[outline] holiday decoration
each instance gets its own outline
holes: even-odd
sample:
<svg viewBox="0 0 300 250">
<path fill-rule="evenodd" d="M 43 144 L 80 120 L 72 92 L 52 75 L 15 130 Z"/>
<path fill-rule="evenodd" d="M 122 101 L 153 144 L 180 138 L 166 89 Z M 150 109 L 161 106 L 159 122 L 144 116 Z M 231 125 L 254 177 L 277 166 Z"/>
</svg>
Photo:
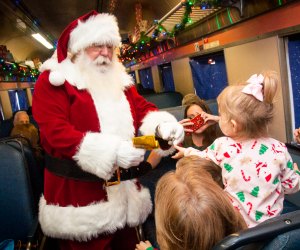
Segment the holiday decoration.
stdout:
<svg viewBox="0 0 300 250">
<path fill-rule="evenodd" d="M 288 168 L 292 170 L 293 170 L 293 162 L 289 161 L 288 161 L 287 165 L 287 169 Z"/>
<path fill-rule="evenodd" d="M 213 143 L 209 148 L 209 149 L 214 150 L 215 148 L 215 144 Z"/>
<path fill-rule="evenodd" d="M 273 182 L 272 184 L 277 185 L 275 184 L 279 183 L 279 181 L 278 177 L 276 177 Z"/>
<path fill-rule="evenodd" d="M 271 174 L 270 174 L 266 176 L 265 179 L 268 183 L 271 179 L 272 177 L 272 175 Z"/>
<path fill-rule="evenodd" d="M 154 30 L 150 36 L 145 35 L 147 24 L 142 18 L 142 6 L 139 1 L 135 6 L 135 12 L 137 25 L 135 27 L 134 33 L 131 34 L 130 44 L 124 44 L 120 51 L 120 60 L 124 63 L 128 63 L 127 66 L 130 66 L 148 58 L 154 56 L 174 47 L 175 47 L 176 43 L 175 38 L 178 33 L 186 28 L 187 24 L 191 24 L 192 22 L 191 14 L 194 8 L 201 8 L 202 10 L 214 8 L 220 6 L 222 1 L 220 0 L 209 0 L 205 1 L 201 0 L 185 0 L 181 2 L 182 8 L 184 8 L 184 13 L 181 19 L 180 23 L 175 24 L 173 28 L 169 30 L 166 29 L 162 23 L 156 20 L 153 21 L 153 25 L 155 26 Z M 230 15 L 227 16 L 230 18 Z"/>
<path fill-rule="evenodd" d="M 255 197 L 258 197 L 259 189 L 259 187 L 257 186 L 255 187 L 254 187 L 250 194 Z"/>
<path fill-rule="evenodd" d="M 13 81 L 20 82 L 35 82 L 38 76 L 39 76 L 39 72 L 38 69 L 36 69 L 32 68 L 27 65 L 19 63 L 6 61 L 2 58 L 0 58 L 0 81 L 5 82 L 3 81 L 9 82 Z"/>
<path fill-rule="evenodd" d="M 241 192 L 236 193 L 236 195 L 237 195 L 239 200 L 242 202 L 246 201 L 245 200 L 244 192 L 241 191 Z"/>
<path fill-rule="evenodd" d="M 247 182 L 251 180 L 251 176 L 246 177 L 244 171 L 245 170 L 241 170 L 241 173 L 244 181 Z"/>
<path fill-rule="evenodd" d="M 230 172 L 234 169 L 233 168 L 230 164 L 225 163 L 224 166 L 225 169 L 229 172 Z"/>
<path fill-rule="evenodd" d="M 256 221 L 260 220 L 264 214 L 263 212 L 257 211 L 255 213 L 255 217 Z"/>
<path fill-rule="evenodd" d="M 251 202 L 247 202 L 247 204 L 245 205 L 249 206 L 249 209 L 247 215 L 250 215 L 250 213 L 253 207 L 253 204 Z"/>
<path fill-rule="evenodd" d="M 259 155 L 261 155 L 265 153 L 267 151 L 268 147 L 266 145 L 262 144 L 261 145 L 259 151 Z"/>
</svg>

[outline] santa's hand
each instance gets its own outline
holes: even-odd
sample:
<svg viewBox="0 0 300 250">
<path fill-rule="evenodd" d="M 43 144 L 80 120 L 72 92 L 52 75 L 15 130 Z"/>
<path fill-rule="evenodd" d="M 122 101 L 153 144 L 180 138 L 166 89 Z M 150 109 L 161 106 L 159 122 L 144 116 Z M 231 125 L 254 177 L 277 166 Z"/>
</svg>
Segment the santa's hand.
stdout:
<svg viewBox="0 0 300 250">
<path fill-rule="evenodd" d="M 184 140 L 184 129 L 182 125 L 180 123 L 176 122 L 165 122 L 160 124 L 159 124 L 156 129 L 156 135 L 164 140 L 169 141 L 167 142 L 171 145 L 176 145 Z"/>
<path fill-rule="evenodd" d="M 126 169 L 132 166 L 136 166 L 140 164 L 144 159 L 145 151 L 144 149 L 136 148 L 133 145 L 131 141 L 122 141 L 120 144 L 120 145 L 117 152 L 117 165 L 121 167 Z"/>
</svg>

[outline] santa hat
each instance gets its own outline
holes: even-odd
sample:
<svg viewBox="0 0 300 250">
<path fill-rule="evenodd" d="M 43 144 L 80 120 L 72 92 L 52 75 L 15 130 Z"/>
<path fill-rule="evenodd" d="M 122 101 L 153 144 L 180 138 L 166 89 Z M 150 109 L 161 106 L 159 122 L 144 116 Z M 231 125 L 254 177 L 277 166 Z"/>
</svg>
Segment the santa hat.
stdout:
<svg viewBox="0 0 300 250">
<path fill-rule="evenodd" d="M 121 38 L 119 32 L 118 24 L 115 16 L 105 13 L 100 14 L 96 11 L 92 11 L 75 20 L 68 25 L 62 33 L 58 41 L 57 46 L 56 55 L 58 64 L 62 63 L 67 57 L 68 53 L 75 54 L 81 50 L 86 48 L 94 44 L 107 44 L 115 46 L 119 46 L 121 42 Z M 50 73 L 49 78 L 50 82 L 54 85 L 62 85 L 65 79 L 63 75 L 57 70 L 55 70 Z"/>
</svg>

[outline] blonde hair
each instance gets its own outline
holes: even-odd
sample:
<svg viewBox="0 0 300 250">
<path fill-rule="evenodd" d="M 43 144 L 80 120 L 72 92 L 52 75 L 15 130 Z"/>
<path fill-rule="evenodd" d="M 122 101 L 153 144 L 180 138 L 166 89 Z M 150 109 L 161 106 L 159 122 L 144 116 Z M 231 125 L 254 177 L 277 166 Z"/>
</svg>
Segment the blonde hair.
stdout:
<svg viewBox="0 0 300 250">
<path fill-rule="evenodd" d="M 224 115 L 228 121 L 233 120 L 237 122 L 240 136 L 241 134 L 250 138 L 256 138 L 267 135 L 267 127 L 273 118 L 273 105 L 274 99 L 278 86 L 278 76 L 276 72 L 272 71 L 268 71 L 261 74 L 264 76 L 263 87 L 263 100 L 262 102 L 258 100 L 252 95 L 243 93 L 242 91 L 246 84 L 241 85 L 237 85 L 231 86 L 226 87 L 217 98 L 219 110 L 220 114 L 224 114 Z"/>
<path fill-rule="evenodd" d="M 222 179 L 222 171 L 221 167 L 216 164 L 212 161 L 195 155 L 190 155 L 192 156 L 185 157 L 178 161 L 176 165 L 176 169 L 187 167 L 191 168 L 195 168 L 195 171 L 199 171 L 203 170 L 208 172 L 214 181 L 215 181 L 223 190 L 224 186 Z"/>
<path fill-rule="evenodd" d="M 155 198 L 155 217 L 158 243 L 161 249 L 168 250 L 187 250 L 210 249 L 219 241 L 229 234 L 234 233 L 247 227 L 240 214 L 235 210 L 226 194 L 213 180 L 207 171 L 201 170 L 201 165 L 196 168 L 185 164 L 181 165 L 179 160 L 179 166 L 175 172 L 169 172 L 162 177 L 157 184 Z"/>
</svg>

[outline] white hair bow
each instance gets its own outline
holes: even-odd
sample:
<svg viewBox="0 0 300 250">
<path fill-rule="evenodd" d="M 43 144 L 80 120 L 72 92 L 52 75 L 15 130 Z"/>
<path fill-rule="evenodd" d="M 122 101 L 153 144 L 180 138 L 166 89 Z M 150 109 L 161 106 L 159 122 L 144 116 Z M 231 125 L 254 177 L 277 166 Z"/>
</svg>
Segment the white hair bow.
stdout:
<svg viewBox="0 0 300 250">
<path fill-rule="evenodd" d="M 253 96 L 258 100 L 261 101 L 263 101 L 263 83 L 264 79 L 263 75 L 259 74 L 260 75 L 255 74 L 253 75 L 245 82 L 250 83 L 244 87 L 242 91 L 243 93 L 252 95 Z"/>
</svg>

